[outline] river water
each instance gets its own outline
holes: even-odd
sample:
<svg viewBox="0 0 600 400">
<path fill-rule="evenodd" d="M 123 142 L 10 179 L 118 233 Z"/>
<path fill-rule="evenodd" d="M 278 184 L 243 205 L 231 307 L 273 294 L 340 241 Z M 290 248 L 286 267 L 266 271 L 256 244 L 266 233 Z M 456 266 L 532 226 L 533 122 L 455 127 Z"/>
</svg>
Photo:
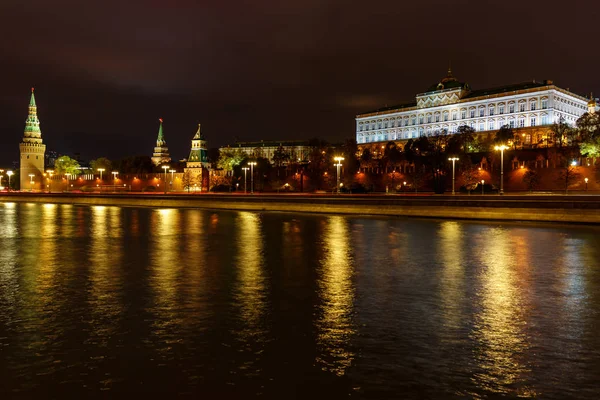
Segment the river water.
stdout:
<svg viewBox="0 0 600 400">
<path fill-rule="evenodd" d="M 0 205 L 0 398 L 131 398 L 132 392 L 152 399 L 173 397 L 306 399 L 311 398 L 471 398 L 520 397 L 599 399 L 600 391 L 600 228 L 580 226 L 486 223 L 349 216 L 79 206 L 5 203 Z"/>
</svg>

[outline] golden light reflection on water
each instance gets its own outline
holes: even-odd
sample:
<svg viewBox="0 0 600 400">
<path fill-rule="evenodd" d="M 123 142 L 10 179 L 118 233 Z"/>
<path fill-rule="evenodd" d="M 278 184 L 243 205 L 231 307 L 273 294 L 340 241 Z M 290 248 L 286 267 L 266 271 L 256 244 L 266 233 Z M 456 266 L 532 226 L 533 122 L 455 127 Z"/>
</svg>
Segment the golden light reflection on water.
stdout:
<svg viewBox="0 0 600 400">
<path fill-rule="evenodd" d="M 17 215 L 16 208 L 14 203 L 4 203 L 4 206 L 0 213 L 0 226 L 2 226 L 0 233 L 0 307 L 4 311 L 0 313 L 0 320 L 11 318 L 16 310 L 16 298 L 19 290 L 18 285 L 18 271 L 16 270 L 17 244 L 18 229 L 17 228 Z M 0 347 L 3 341 L 0 337 Z"/>
<path fill-rule="evenodd" d="M 465 287 L 464 254 L 462 242 L 463 238 L 463 224 L 455 221 L 445 221 L 440 224 L 439 236 L 441 241 L 441 256 L 443 264 L 442 271 L 442 282 L 440 287 L 443 307 L 443 313 L 445 321 L 445 325 L 453 329 L 458 329 L 464 321 L 464 315 L 463 315 L 465 296 Z"/>
<path fill-rule="evenodd" d="M 480 370 L 472 379 L 476 385 L 489 392 L 508 393 L 516 390 L 519 395 L 530 396 L 535 394 L 532 390 L 524 385 L 531 368 L 524 361 L 529 345 L 524 329 L 526 321 L 523 315 L 522 288 L 519 288 L 520 270 L 530 261 L 526 259 L 518 259 L 514 258 L 515 242 L 504 228 L 485 229 L 474 245 L 482 268 L 480 272 L 481 289 L 480 295 L 481 310 L 475 317 L 475 326 L 474 335 L 479 344 L 478 349 L 475 353 L 477 365 Z"/>
<path fill-rule="evenodd" d="M 152 230 L 150 248 L 150 285 L 154 293 L 154 301 L 150 311 L 156 316 L 152 323 L 154 334 L 161 340 L 170 345 L 183 340 L 175 334 L 184 321 L 179 301 L 182 263 L 179 246 L 180 210 L 176 209 L 161 209 L 152 211 L 150 226 Z M 170 346 L 158 348 L 164 351 L 170 351 Z"/>
<path fill-rule="evenodd" d="M 89 256 L 89 274 L 90 286 L 88 300 L 91 310 L 91 318 L 89 322 L 91 326 L 89 342 L 105 348 L 113 336 L 118 330 L 123 311 L 122 296 L 123 281 L 124 277 L 121 268 L 123 256 L 123 249 L 121 241 L 115 238 L 120 235 L 123 229 L 121 219 L 120 209 L 116 207 L 95 206 L 91 208 L 91 238 Z"/>
<path fill-rule="evenodd" d="M 238 246 L 237 270 L 238 280 L 235 293 L 235 299 L 240 308 L 240 315 L 246 327 L 243 333 L 251 335 L 261 332 L 264 326 L 263 321 L 266 307 L 265 278 L 263 267 L 263 240 L 261 220 L 259 215 L 251 212 L 239 212 L 236 222 L 238 236 L 236 241 Z"/>
<path fill-rule="evenodd" d="M 318 289 L 321 300 L 320 311 L 316 324 L 318 335 L 317 342 L 322 354 L 318 356 L 316 361 L 321 364 L 323 369 L 334 373 L 339 376 L 344 375 L 354 359 L 355 355 L 350 348 L 350 342 L 355 332 L 352 318 L 354 303 L 354 289 L 352 280 L 354 267 L 354 262 L 350 242 L 350 233 L 347 220 L 340 216 L 330 216 L 325 227 L 323 243 L 324 257 L 321 262 L 320 276 L 318 282 Z"/>
</svg>

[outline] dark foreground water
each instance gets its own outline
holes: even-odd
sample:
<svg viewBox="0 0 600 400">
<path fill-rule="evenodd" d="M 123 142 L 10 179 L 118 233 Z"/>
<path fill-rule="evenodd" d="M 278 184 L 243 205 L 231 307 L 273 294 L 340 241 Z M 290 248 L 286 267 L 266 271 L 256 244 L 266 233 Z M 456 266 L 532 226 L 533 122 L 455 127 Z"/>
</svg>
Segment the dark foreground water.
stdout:
<svg viewBox="0 0 600 400">
<path fill-rule="evenodd" d="M 600 391 L 600 230 L 593 227 L 509 224 L 243 212 L 19 204 L 0 204 L 0 398 L 132 398 L 131 393 L 144 393 L 146 398 L 171 398 L 175 395 L 203 398 L 423 398 L 522 397 L 599 399 Z"/>
</svg>

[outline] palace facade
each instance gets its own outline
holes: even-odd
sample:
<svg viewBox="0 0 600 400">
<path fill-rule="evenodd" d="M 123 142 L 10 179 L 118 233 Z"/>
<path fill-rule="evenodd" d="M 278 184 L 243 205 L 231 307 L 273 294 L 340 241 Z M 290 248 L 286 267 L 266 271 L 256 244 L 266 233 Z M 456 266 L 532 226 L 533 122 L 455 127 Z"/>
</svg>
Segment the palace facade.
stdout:
<svg viewBox="0 0 600 400">
<path fill-rule="evenodd" d="M 405 141 L 423 136 L 430 136 L 442 131 L 455 134 L 459 126 L 466 125 L 478 132 L 495 132 L 505 125 L 522 132 L 525 145 L 535 145 L 544 134 L 542 128 L 547 127 L 561 119 L 573 126 L 578 118 L 588 111 L 588 99 L 558 87 L 550 80 L 539 82 L 534 81 L 481 90 L 472 90 L 468 83 L 459 82 L 448 69 L 448 74 L 438 83 L 433 85 L 424 92 L 416 95 L 415 101 L 360 114 L 356 116 L 356 140 L 359 145 L 376 142 Z"/>
<path fill-rule="evenodd" d="M 306 161 L 311 150 L 311 147 L 309 141 L 261 141 L 257 142 L 237 142 L 232 146 L 221 147 L 220 150 L 232 149 L 241 151 L 251 157 L 264 157 L 274 164 L 273 157 L 276 151 L 281 147 L 290 154 L 291 160 L 299 162 Z"/>
</svg>

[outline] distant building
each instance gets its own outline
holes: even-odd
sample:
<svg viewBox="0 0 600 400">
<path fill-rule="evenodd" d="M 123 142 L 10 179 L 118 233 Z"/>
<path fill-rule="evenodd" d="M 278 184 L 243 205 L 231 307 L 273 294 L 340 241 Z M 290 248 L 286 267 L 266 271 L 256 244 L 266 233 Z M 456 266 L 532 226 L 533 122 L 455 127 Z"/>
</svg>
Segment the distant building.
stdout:
<svg viewBox="0 0 600 400">
<path fill-rule="evenodd" d="M 219 150 L 230 149 L 240 150 L 251 157 L 262 157 L 267 159 L 273 164 L 273 156 L 279 147 L 282 147 L 285 151 L 290 153 L 290 159 L 295 162 L 302 162 L 307 160 L 311 149 L 309 145 L 309 141 L 261 141 L 257 142 L 237 142 L 232 146 L 223 147 Z"/>
<path fill-rule="evenodd" d="M 198 124 L 198 129 L 191 142 L 191 150 L 188 158 L 186 162 L 186 167 L 184 170 L 184 179 L 190 179 L 185 185 L 197 185 L 202 190 L 202 182 L 209 167 L 207 152 L 207 143 L 201 131 L 201 124 Z"/>
<path fill-rule="evenodd" d="M 588 99 L 556 86 L 553 82 L 548 80 L 541 82 L 534 81 L 480 90 L 472 90 L 469 84 L 458 81 L 448 69 L 448 74 L 440 82 L 429 87 L 425 92 L 417 94 L 414 102 L 407 103 L 363 113 L 356 116 L 356 140 L 359 145 L 376 142 L 404 141 L 422 136 L 430 136 L 442 131 L 452 134 L 456 132 L 459 126 L 467 125 L 479 132 L 495 132 L 505 125 L 517 130 L 523 136 L 525 145 L 536 144 L 545 137 L 548 127 L 561 119 L 573 126 L 578 118 L 588 111 Z"/>
<path fill-rule="evenodd" d="M 162 164 L 168 164 L 171 160 L 166 143 L 163 132 L 163 120 L 159 119 L 160 123 L 159 128 L 158 135 L 156 143 L 156 147 L 154 149 L 153 157 L 151 158 L 154 165 L 158 166 Z"/>
<path fill-rule="evenodd" d="M 26 122 L 23 139 L 19 146 L 20 148 L 20 186 L 21 190 L 29 190 L 40 189 L 43 178 L 44 170 L 44 162 L 46 145 L 42 141 L 40 123 L 37 114 L 37 108 L 34 95 L 34 90 L 32 87 L 29 108 L 29 113 Z"/>
</svg>

